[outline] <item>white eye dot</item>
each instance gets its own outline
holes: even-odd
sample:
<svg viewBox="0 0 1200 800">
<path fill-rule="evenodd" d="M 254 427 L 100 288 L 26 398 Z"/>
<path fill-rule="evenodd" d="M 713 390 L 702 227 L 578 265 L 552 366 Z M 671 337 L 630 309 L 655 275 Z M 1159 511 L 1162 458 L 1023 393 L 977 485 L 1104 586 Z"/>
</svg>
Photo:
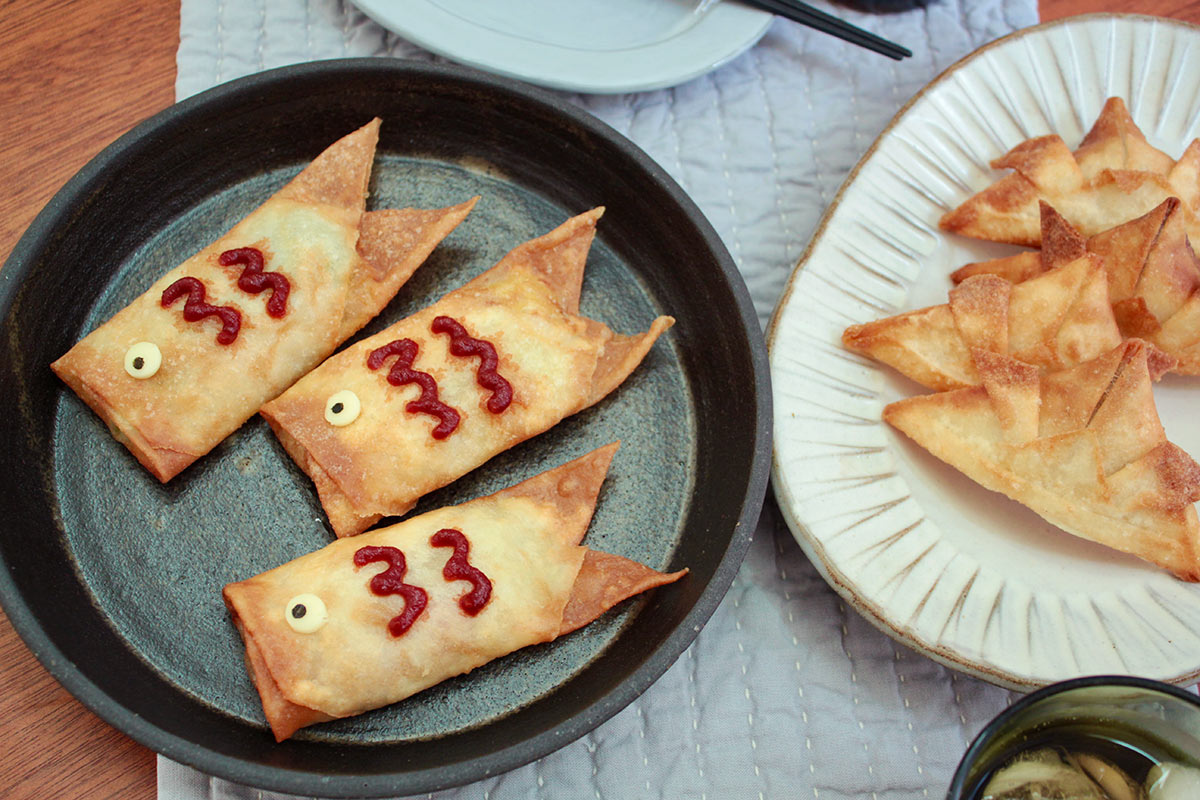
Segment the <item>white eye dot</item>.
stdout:
<svg viewBox="0 0 1200 800">
<path fill-rule="evenodd" d="M 162 354 L 158 347 L 150 342 L 139 342 L 129 347 L 124 356 L 124 367 L 127 373 L 134 378 L 143 379 L 149 378 L 156 374 L 162 363 Z"/>
<path fill-rule="evenodd" d="M 321 628 L 328 619 L 328 613 L 325 605 L 319 597 L 313 594 L 301 594 L 294 597 L 287 602 L 284 613 L 286 620 L 292 629 L 299 633 L 311 633 Z"/>
<path fill-rule="evenodd" d="M 355 421 L 361 412 L 361 404 L 356 394 L 349 390 L 342 390 L 332 395 L 328 398 L 325 410 L 325 418 L 330 424 L 340 427 L 348 425 Z"/>
</svg>

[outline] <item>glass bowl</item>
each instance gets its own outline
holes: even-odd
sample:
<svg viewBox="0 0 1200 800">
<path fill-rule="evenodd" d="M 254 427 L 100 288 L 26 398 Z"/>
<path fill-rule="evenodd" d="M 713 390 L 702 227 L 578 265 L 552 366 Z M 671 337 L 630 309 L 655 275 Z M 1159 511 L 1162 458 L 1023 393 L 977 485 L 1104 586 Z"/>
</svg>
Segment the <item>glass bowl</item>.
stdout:
<svg viewBox="0 0 1200 800">
<path fill-rule="evenodd" d="M 1059 796 L 1075 798 L 1143 798 L 1173 800 L 1177 797 L 1200 798 L 1200 697 L 1188 691 L 1158 681 L 1126 676 L 1091 676 L 1056 683 L 1025 696 L 994 718 L 975 738 L 958 766 L 946 796 L 948 800 L 982 800 L 987 797 L 1015 798 L 1056 796 L 1044 783 L 1060 780 Z M 1081 782 L 1099 785 L 1102 793 L 1090 794 L 1090 789 L 1071 789 L 1070 782 L 1078 771 L 1084 773 Z M 1040 783 L 1042 795 L 1021 792 L 1020 785 L 1032 787 Z M 1128 795 L 1118 770 L 1128 775 Z"/>
</svg>

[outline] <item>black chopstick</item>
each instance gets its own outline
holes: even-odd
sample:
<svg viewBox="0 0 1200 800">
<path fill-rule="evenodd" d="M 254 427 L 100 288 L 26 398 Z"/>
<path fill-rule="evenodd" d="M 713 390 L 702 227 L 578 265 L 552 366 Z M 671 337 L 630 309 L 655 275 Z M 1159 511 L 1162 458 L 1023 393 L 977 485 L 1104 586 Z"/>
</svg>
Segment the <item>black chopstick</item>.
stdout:
<svg viewBox="0 0 1200 800">
<path fill-rule="evenodd" d="M 854 26 L 798 0 L 741 0 L 747 4 L 786 18 L 897 60 L 911 56 L 912 52 L 908 49 Z"/>
</svg>

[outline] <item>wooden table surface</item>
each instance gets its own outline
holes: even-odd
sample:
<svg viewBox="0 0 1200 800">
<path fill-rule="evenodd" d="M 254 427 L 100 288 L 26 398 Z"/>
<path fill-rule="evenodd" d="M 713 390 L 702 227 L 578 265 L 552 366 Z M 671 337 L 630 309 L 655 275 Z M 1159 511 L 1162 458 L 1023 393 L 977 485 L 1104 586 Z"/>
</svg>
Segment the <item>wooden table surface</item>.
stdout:
<svg viewBox="0 0 1200 800">
<path fill-rule="evenodd" d="M 175 56 L 179 41 L 179 7 L 169 0 L 141 3 L 122 0 L 11 0 L 0 4 L 0 118 L 0 260 L 5 259 L 30 221 L 60 186 L 102 148 L 139 121 L 170 105 L 174 101 Z M 155 754 L 93 716 L 56 683 L 29 652 L 0 611 L 0 759 L 0 799 L 42 798 L 148 800 L 156 796 Z M 1200 0 L 1041 0 L 1042 20 L 1095 11 L 1153 13 L 1200 23 Z"/>
</svg>

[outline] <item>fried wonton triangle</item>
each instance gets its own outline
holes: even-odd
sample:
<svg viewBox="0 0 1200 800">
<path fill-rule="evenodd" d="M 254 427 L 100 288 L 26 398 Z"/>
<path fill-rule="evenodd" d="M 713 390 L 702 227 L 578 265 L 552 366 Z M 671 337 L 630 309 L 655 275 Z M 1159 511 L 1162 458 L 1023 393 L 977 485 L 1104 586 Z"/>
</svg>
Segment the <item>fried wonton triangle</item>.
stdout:
<svg viewBox="0 0 1200 800">
<path fill-rule="evenodd" d="M 434 511 L 350 540 L 343 539 L 265 573 L 225 587 L 223 596 L 244 641 L 248 669 L 277 742 L 308 725 L 362 713 L 400 700 L 526 646 L 552 640 L 585 625 L 628 597 L 682 578 L 686 570 L 664 573 L 633 561 L 579 545 L 591 520 L 600 487 L 618 445 L 614 443 L 490 496 Z M 388 592 L 378 585 L 383 573 L 406 589 Z"/>
<path fill-rule="evenodd" d="M 1181 200 L 1186 229 L 1195 237 L 1200 231 L 1200 142 L 1192 142 L 1178 162 L 1150 145 L 1133 121 L 1122 99 L 1110 98 L 1090 131 L 1074 154 L 1056 134 L 1029 139 L 991 163 L 992 168 L 1014 170 L 940 219 L 941 228 L 971 237 L 1036 247 L 1041 243 L 1038 200 L 1049 202 L 1085 235 L 1090 236 L 1141 215 L 1173 195 Z"/>
<path fill-rule="evenodd" d="M 1081 363 L 1118 344 L 1121 339 L 1109 306 L 1104 273 L 1097 259 L 1086 255 L 1016 286 L 1001 277 L 986 275 L 971 276 L 950 292 L 949 303 L 850 327 L 842 335 L 846 348 L 879 360 L 925 386 L 939 391 L 980 384 L 981 379 L 971 354 L 976 349 L 1012 357 L 1038 367 L 1059 368 Z"/>
<path fill-rule="evenodd" d="M 1049 270 L 1087 255 L 1087 238 L 1080 233 L 1048 203 L 1039 200 L 1041 240 L 1041 249 L 1025 251 L 1014 255 L 967 264 L 951 273 L 951 278 L 955 285 L 975 275 L 996 275 L 1014 283 L 1019 283 L 1042 274 Z"/>
<path fill-rule="evenodd" d="M 900 400 L 884 408 L 884 419 L 924 448 L 985 487 L 1020 502 L 1071 534 L 1138 556 L 1189 581 L 1200 580 L 1200 528 L 1194 503 L 1200 499 L 1200 466 L 1167 439 L 1155 409 L 1151 385 L 1170 365 L 1171 359 L 1141 340 L 1130 339 L 1103 355 L 1069 369 L 1037 375 L 1030 367 L 1005 356 L 975 350 L 976 368 L 984 378 L 981 386 Z"/>
<path fill-rule="evenodd" d="M 1168 198 L 1147 214 L 1085 239 L 1048 204 L 1042 207 L 1042 230 L 1050 233 L 1042 250 L 968 265 L 951 276 L 957 282 L 976 275 L 993 274 L 1015 281 L 1027 280 L 1062 262 L 1082 249 L 1098 258 L 1104 269 L 1114 315 L 1123 336 L 1143 338 L 1178 360 L 1174 372 L 1193 375 L 1200 374 L 1200 263 L 1188 240 L 1182 203 L 1176 198 Z"/>
<path fill-rule="evenodd" d="M 602 209 L 593 209 L 512 250 L 498 264 L 425 309 L 340 352 L 261 409 L 291 457 L 314 481 L 333 530 L 339 536 L 357 535 L 384 517 L 406 514 L 421 496 L 462 476 L 500 452 L 555 425 L 560 420 L 596 403 L 624 381 L 674 319 L 665 316 L 655 319 L 644 334 L 620 336 L 601 323 L 578 314 L 583 269 Z M 349 392 L 361 412 L 346 425 L 326 416 L 335 395 Z"/>
<path fill-rule="evenodd" d="M 380 123 L 378 119 L 331 145 L 293 179 L 214 242 L 161 277 L 152 286 L 51 365 L 56 374 L 105 421 L 114 434 L 158 480 L 166 482 L 210 450 L 378 313 L 432 250 L 472 210 L 475 200 L 435 211 L 395 210 L 363 213 Z M 145 368 L 148 359 L 162 359 L 156 370 Z"/>
</svg>

